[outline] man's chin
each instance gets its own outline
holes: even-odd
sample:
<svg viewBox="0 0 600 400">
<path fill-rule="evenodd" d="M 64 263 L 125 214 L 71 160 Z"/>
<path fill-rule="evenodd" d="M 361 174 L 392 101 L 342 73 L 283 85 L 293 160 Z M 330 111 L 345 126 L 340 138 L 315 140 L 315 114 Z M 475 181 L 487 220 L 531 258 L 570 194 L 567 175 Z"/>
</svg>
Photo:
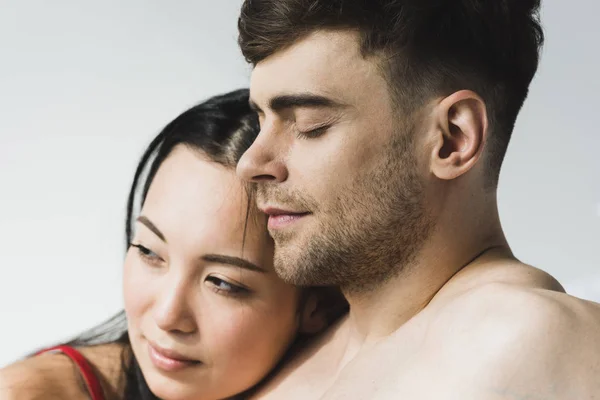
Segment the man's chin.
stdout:
<svg viewBox="0 0 600 400">
<path fill-rule="evenodd" d="M 328 274 L 328 271 L 318 270 L 319 267 L 314 265 L 300 254 L 276 253 L 274 263 L 274 269 L 279 278 L 288 284 L 299 286 L 319 286 L 330 285 L 333 277 Z"/>
<path fill-rule="evenodd" d="M 284 281 L 289 284 L 301 286 L 327 285 L 334 277 L 330 275 L 328 270 L 322 270 L 322 258 L 323 254 L 318 255 L 319 252 L 324 252 L 328 251 L 318 244 L 322 242 L 318 234 L 318 230 L 311 229 L 307 226 L 303 226 L 302 230 L 296 229 L 287 232 L 283 231 L 274 232 L 272 236 L 275 243 L 274 268 L 277 275 Z M 317 258 L 315 259 L 315 251 L 309 251 L 317 245 Z"/>
<path fill-rule="evenodd" d="M 314 284 L 309 281 L 310 272 L 306 270 L 305 262 L 300 259 L 301 255 L 291 249 L 291 252 L 286 251 L 290 246 L 284 246 L 284 249 L 275 251 L 274 265 L 274 269 L 279 278 L 289 284 L 299 286 L 310 285 Z"/>
<path fill-rule="evenodd" d="M 286 276 L 295 275 L 294 271 L 298 263 L 298 254 L 293 251 L 295 246 L 292 245 L 288 242 L 281 244 L 275 240 L 274 267 L 275 271 L 282 279 L 286 280 Z"/>
</svg>

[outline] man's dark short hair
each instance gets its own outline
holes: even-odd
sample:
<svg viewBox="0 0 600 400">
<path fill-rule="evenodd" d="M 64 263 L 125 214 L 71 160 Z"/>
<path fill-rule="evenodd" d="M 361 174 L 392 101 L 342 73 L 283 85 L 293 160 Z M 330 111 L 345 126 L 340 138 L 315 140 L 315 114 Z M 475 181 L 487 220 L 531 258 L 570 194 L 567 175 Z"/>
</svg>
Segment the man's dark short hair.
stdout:
<svg viewBox="0 0 600 400">
<path fill-rule="evenodd" d="M 527 96 L 529 85 L 536 72 L 544 36 L 539 20 L 540 0 L 244 0 L 238 24 L 240 47 L 247 61 L 254 65 L 275 53 L 295 43 L 314 31 L 332 29 L 354 29 L 360 32 L 362 54 L 366 57 L 376 56 L 391 90 L 393 101 L 409 115 L 435 96 L 445 96 L 462 89 L 470 89 L 479 94 L 486 103 L 491 132 L 487 157 L 491 182 L 496 182 L 517 116 Z"/>
</svg>

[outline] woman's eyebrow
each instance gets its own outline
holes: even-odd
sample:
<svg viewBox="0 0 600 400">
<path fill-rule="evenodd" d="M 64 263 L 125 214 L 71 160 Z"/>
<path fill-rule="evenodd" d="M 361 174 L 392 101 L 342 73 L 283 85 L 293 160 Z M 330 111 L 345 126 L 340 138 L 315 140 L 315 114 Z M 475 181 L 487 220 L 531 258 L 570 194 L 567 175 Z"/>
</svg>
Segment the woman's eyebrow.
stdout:
<svg viewBox="0 0 600 400">
<path fill-rule="evenodd" d="M 164 242 L 167 243 L 167 242 L 164 236 L 160 230 L 146 217 L 142 215 L 137 218 L 137 221 L 144 225 L 145 226 L 151 231 L 160 239 Z"/>
<path fill-rule="evenodd" d="M 239 257 L 222 255 L 218 254 L 206 254 L 202 256 L 202 260 L 209 262 L 211 262 L 230 265 L 254 271 L 264 273 L 268 273 L 264 268 L 260 267 L 253 263 L 245 259 Z"/>
</svg>

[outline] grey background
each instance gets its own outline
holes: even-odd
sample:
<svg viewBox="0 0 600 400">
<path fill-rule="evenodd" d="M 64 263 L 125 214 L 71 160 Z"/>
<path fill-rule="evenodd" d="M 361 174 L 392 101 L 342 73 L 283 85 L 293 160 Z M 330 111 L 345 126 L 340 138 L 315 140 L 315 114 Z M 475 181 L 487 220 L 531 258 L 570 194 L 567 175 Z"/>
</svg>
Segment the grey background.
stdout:
<svg viewBox="0 0 600 400">
<path fill-rule="evenodd" d="M 0 11 L 0 281 L 1 366 L 30 351 L 64 339 L 103 320 L 121 308 L 121 266 L 124 248 L 123 222 L 125 201 L 136 162 L 150 139 L 179 112 L 210 95 L 247 85 L 250 72 L 236 46 L 236 21 L 240 0 L 218 1 L 79 1 L 3 0 Z M 499 195 L 502 220 L 514 252 L 523 260 L 554 274 L 575 295 L 600 301 L 600 175 L 598 119 L 600 86 L 600 28 L 596 21 L 600 4 L 591 0 L 546 0 L 542 13 L 548 39 L 540 69 L 518 123 L 501 178 Z"/>
</svg>

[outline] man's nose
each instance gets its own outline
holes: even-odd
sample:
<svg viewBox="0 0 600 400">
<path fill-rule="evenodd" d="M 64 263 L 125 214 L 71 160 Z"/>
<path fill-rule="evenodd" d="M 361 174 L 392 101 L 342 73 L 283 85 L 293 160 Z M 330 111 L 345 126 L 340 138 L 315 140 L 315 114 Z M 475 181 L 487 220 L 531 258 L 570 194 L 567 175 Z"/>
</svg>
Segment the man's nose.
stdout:
<svg viewBox="0 0 600 400">
<path fill-rule="evenodd" d="M 281 134 L 276 134 L 271 131 L 262 130 L 254 142 L 242 156 L 237 165 L 237 175 L 248 182 L 263 182 L 267 181 L 276 182 L 282 182 L 286 180 L 288 176 L 288 172 L 283 155 L 286 151 L 287 144 Z"/>
</svg>

